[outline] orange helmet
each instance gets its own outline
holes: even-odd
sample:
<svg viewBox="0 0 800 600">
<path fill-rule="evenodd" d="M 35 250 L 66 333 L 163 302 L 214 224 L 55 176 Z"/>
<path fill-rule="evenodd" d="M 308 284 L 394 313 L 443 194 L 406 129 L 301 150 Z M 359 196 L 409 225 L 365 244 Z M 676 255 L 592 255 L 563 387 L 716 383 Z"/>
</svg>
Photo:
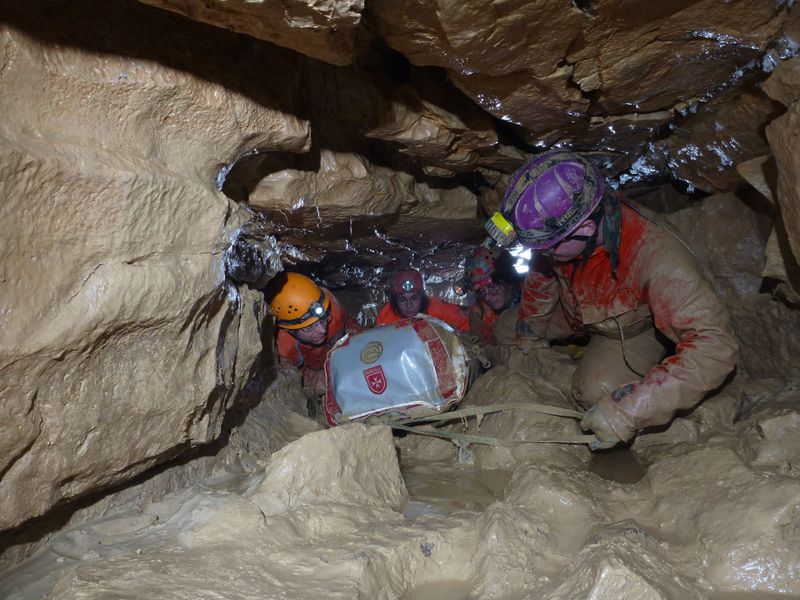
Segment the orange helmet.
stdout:
<svg viewBox="0 0 800 600">
<path fill-rule="evenodd" d="M 284 329 L 293 330 L 301 329 L 313 324 L 328 314 L 330 309 L 330 296 L 316 284 L 313 280 L 306 276 L 298 273 L 284 272 L 276 277 L 270 284 L 270 289 L 273 294 L 270 304 L 271 311 L 276 317 L 278 326 Z"/>
</svg>

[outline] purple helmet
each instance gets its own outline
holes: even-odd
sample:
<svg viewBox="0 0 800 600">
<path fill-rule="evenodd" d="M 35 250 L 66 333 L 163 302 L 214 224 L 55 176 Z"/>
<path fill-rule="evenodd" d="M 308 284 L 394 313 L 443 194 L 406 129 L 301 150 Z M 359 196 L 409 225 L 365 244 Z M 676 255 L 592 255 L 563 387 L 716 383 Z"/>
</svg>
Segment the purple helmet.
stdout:
<svg viewBox="0 0 800 600">
<path fill-rule="evenodd" d="M 538 156 L 519 169 L 512 177 L 501 206 L 501 212 L 511 220 L 515 227 L 517 237 L 524 246 L 536 249 L 550 248 L 572 233 L 597 207 L 604 194 L 603 179 L 596 167 L 577 154 L 564 151 L 555 151 Z"/>
</svg>

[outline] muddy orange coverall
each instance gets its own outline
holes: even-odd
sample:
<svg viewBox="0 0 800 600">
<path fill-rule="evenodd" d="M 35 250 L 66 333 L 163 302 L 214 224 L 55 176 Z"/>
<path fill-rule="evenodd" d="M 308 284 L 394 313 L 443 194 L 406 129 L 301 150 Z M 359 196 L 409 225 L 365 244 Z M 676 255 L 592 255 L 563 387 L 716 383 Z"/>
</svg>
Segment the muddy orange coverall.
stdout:
<svg viewBox="0 0 800 600">
<path fill-rule="evenodd" d="M 441 320 L 447 323 L 459 331 L 468 331 L 470 327 L 468 315 L 461 308 L 456 305 L 445 302 L 437 298 L 432 297 L 428 297 L 428 305 L 425 313 L 433 317 Z M 405 318 L 394 311 L 390 303 L 386 303 L 378 313 L 376 321 L 377 326 L 393 323 Z"/>
<path fill-rule="evenodd" d="M 277 348 L 281 364 L 299 367 L 303 377 L 304 386 L 311 382 L 313 387 L 324 386 L 324 366 L 327 355 L 333 345 L 347 332 L 357 332 L 363 329 L 347 312 L 344 308 L 329 291 L 325 290 L 331 300 L 330 313 L 326 341 L 323 345 L 316 346 L 302 343 L 285 330 L 279 328 L 277 336 Z"/>
<path fill-rule="evenodd" d="M 612 278 L 609 257 L 601 245 L 583 266 L 555 263 L 549 274 L 531 270 L 524 283 L 519 316 L 540 339 L 552 340 L 583 331 L 592 335 L 573 379 L 573 395 L 584 407 L 597 403 L 620 439 L 629 440 L 640 428 L 668 423 L 678 410 L 690 408 L 700 401 L 705 393 L 720 385 L 735 366 L 739 346 L 729 324 L 727 311 L 703 275 L 694 257 L 678 239 L 623 203 L 619 263 L 616 279 Z M 668 347 L 658 338 L 656 330 L 676 345 L 668 357 Z"/>
<path fill-rule="evenodd" d="M 477 336 L 481 344 L 488 345 L 494 345 L 496 341 L 494 333 L 494 326 L 499 319 L 500 315 L 484 302 L 479 301 L 478 303 L 471 307 L 468 314 L 471 333 Z"/>
</svg>

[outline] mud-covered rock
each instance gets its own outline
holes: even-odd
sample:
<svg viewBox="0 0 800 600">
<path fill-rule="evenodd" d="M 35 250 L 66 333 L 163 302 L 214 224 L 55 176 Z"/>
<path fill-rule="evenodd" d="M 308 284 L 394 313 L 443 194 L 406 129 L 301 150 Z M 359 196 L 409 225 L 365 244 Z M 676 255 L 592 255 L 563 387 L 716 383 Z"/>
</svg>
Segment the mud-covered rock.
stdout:
<svg viewBox="0 0 800 600">
<path fill-rule="evenodd" d="M 773 295 L 796 309 L 800 304 L 800 265 L 793 255 L 789 242 L 789 237 L 782 217 L 778 216 L 768 239 L 765 251 L 766 259 L 762 274 L 770 283 L 774 284 Z"/>
<path fill-rule="evenodd" d="M 786 263 L 786 270 L 791 272 L 800 260 L 800 199 L 797 188 L 798 157 L 797 146 L 797 133 L 800 128 L 800 104 L 796 101 L 800 96 L 800 62 L 796 58 L 779 65 L 764 85 L 764 92 L 787 107 L 786 113 L 772 121 L 766 131 L 777 169 L 777 187 L 775 195 L 781 214 L 782 223 L 786 233 L 786 240 L 794 255 L 794 265 Z"/>
<path fill-rule="evenodd" d="M 429 175 L 446 177 L 459 172 L 471 172 L 480 167 L 484 167 L 510 173 L 525 160 L 524 153 L 500 140 L 494 121 L 472 103 L 441 84 L 434 77 L 425 77 L 426 72 L 422 71 L 423 75 L 414 76 L 411 84 L 404 85 L 395 90 L 383 113 L 376 118 L 377 123 L 366 132 L 367 137 L 395 144 L 403 155 L 418 161 Z"/>
<path fill-rule="evenodd" d="M 374 164 L 365 156 L 350 152 L 339 152 L 322 148 L 319 152 L 318 160 L 303 160 L 298 166 L 279 170 L 265 175 L 249 195 L 249 201 L 252 206 L 274 214 L 273 220 L 279 225 L 310 228 L 331 226 L 350 222 L 355 219 L 378 221 L 383 217 L 396 215 L 404 205 L 409 206 L 416 202 L 413 194 L 414 180 L 410 175 Z"/>
<path fill-rule="evenodd" d="M 535 356 L 514 353 L 508 366 L 495 366 L 476 382 L 464 400 L 464 406 L 476 406 L 498 404 L 498 397 L 505 403 L 537 403 L 566 408 L 574 408 L 569 393 L 569 384 L 559 386 L 559 381 L 549 379 L 548 374 L 558 373 L 561 378 L 566 371 L 567 379 L 574 367 L 568 357 L 548 349 L 534 352 Z M 513 442 L 525 440 L 548 440 L 571 437 L 580 433 L 577 420 L 547 415 L 534 411 L 521 409 L 486 415 L 479 424 L 480 434 Z M 487 469 L 512 468 L 526 461 L 539 461 L 573 467 L 588 459 L 589 455 L 585 447 L 556 444 L 529 443 L 508 447 L 500 446 L 494 447 L 480 446 L 475 449 L 475 464 Z"/>
<path fill-rule="evenodd" d="M 286 82 L 267 107 L 258 88 L 261 76 L 235 83 L 229 57 L 250 47 L 239 37 L 136 4 L 98 6 L 89 18 L 80 5 L 61 6 L 57 15 L 37 5 L 4 8 L 2 94 L 0 101 L 0 177 L 4 183 L 4 200 L 0 206 L 0 314 L 5 315 L 0 334 L 0 404 L 11 419 L 3 419 L 0 457 L 0 530 L 12 527 L 76 497 L 122 482 L 199 444 L 211 442 L 219 435 L 225 413 L 250 373 L 260 349 L 258 297 L 242 296 L 226 285 L 222 254 L 247 215 L 214 187 L 219 166 L 254 148 L 304 149 L 308 143 L 308 123 L 284 113 L 292 107 L 291 57 L 271 54 L 272 77 Z M 209 57 L 205 63 L 192 65 L 195 52 Z"/>
<path fill-rule="evenodd" d="M 784 478 L 775 478 L 747 467 L 731 448 L 713 446 L 683 453 L 660 461 L 649 469 L 646 479 L 651 494 L 661 500 L 652 512 L 637 518 L 645 527 L 657 526 L 660 536 L 678 542 L 696 540 L 696 550 L 705 554 L 705 575 L 711 584 L 728 589 L 743 589 L 797 593 L 796 575 L 799 567 L 796 558 L 800 481 Z M 761 567 L 754 571 L 747 568 L 754 556 L 758 556 Z M 697 490 L 691 496 L 686 493 L 687 488 Z"/>
<path fill-rule="evenodd" d="M 408 496 L 401 477 L 395 451 L 391 441 L 391 430 L 384 426 L 370 427 L 357 423 L 308 434 L 274 454 L 266 468 L 263 482 L 250 498 L 266 516 L 291 511 L 308 504 L 347 504 L 401 509 Z"/>
<path fill-rule="evenodd" d="M 181 14 L 191 19 L 252 36 L 332 64 L 343 65 L 350 64 L 354 60 L 356 31 L 361 21 L 361 14 L 364 8 L 364 0 L 328 0 L 324 2 L 310 2 L 302 0 L 294 0 L 277 3 L 263 0 L 215 0 L 204 2 L 189 0 L 139 0 L 144 3 Z"/>
<path fill-rule="evenodd" d="M 767 136 L 776 161 L 778 172 L 777 200 L 779 205 L 784 226 L 788 235 L 788 242 L 796 260 L 800 262 L 800 193 L 798 177 L 800 170 L 800 155 L 797 148 L 797 133 L 800 129 L 800 104 L 796 103 L 789 108 L 785 114 L 772 121 L 767 128 Z"/>
<path fill-rule="evenodd" d="M 738 369 L 757 378 L 781 377 L 790 380 L 800 378 L 800 366 L 796 358 L 800 353 L 800 336 L 796 335 L 800 328 L 800 311 L 787 307 L 785 303 L 766 294 L 760 294 L 729 306 L 732 326 L 738 337 L 742 341 Z"/>
<path fill-rule="evenodd" d="M 722 194 L 703 199 L 691 206 L 670 214 L 667 218 L 687 243 L 701 264 L 711 276 L 716 293 L 731 300 L 758 293 L 762 283 L 762 270 L 765 258 L 765 247 L 771 219 L 767 216 L 757 213 L 734 194 Z"/>
<path fill-rule="evenodd" d="M 680 556 L 655 540 L 642 534 L 640 529 L 619 530 L 615 535 L 584 548 L 569 566 L 565 581 L 541 598 L 548 600 L 556 600 L 562 598 L 638 598 L 650 600 L 669 600 L 675 598 L 701 600 L 707 597 L 702 587 L 698 585 L 695 574 L 686 573 Z"/>
</svg>

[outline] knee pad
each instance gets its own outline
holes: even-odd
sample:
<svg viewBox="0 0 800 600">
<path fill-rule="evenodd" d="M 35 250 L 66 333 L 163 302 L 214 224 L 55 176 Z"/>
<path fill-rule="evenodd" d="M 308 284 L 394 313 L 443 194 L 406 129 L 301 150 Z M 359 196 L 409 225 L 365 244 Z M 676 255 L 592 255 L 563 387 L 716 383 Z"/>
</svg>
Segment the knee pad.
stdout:
<svg viewBox="0 0 800 600">
<path fill-rule="evenodd" d="M 597 403 L 602 397 L 608 393 L 605 382 L 599 378 L 588 376 L 589 374 L 578 368 L 573 375 L 571 385 L 571 393 L 574 400 L 583 408 L 587 409 Z"/>
</svg>

